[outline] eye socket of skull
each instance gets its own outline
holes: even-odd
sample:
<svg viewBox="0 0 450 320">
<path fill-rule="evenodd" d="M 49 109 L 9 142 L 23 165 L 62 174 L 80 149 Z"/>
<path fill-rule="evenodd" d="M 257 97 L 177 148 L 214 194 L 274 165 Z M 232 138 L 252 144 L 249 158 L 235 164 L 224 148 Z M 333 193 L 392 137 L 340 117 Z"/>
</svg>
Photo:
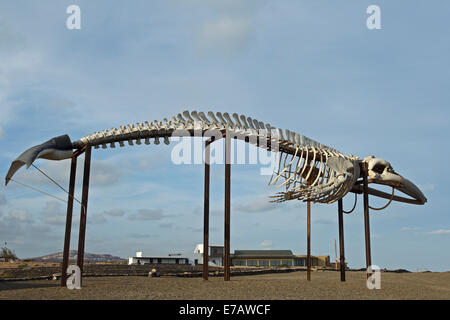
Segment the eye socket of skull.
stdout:
<svg viewBox="0 0 450 320">
<path fill-rule="evenodd" d="M 386 167 L 384 164 L 376 164 L 371 170 L 379 174 L 383 174 L 384 171 Z"/>
</svg>

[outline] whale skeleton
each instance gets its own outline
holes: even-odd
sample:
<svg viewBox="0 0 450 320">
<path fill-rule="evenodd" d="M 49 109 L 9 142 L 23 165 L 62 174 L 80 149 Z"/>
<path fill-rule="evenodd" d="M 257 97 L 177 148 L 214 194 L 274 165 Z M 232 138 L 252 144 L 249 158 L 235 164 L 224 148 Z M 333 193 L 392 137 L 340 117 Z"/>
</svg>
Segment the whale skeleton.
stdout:
<svg viewBox="0 0 450 320">
<path fill-rule="evenodd" d="M 294 199 L 316 203 L 331 203 L 343 198 L 350 191 L 361 193 L 361 186 L 357 184 L 361 174 L 360 166 L 363 162 L 368 168 L 369 182 L 391 186 L 412 198 L 407 198 L 391 195 L 369 188 L 369 193 L 377 196 L 415 204 L 424 204 L 427 200 L 417 186 L 394 171 L 389 162 L 372 156 L 362 159 L 352 155 L 347 155 L 291 130 L 273 127 L 269 124 L 243 115 L 214 112 L 184 111 L 168 119 L 147 121 L 95 132 L 73 142 L 68 135 L 59 136 L 27 150 L 13 161 L 5 179 L 6 185 L 23 165 L 30 167 L 36 159 L 59 160 L 68 159 L 88 145 L 98 149 L 115 148 L 117 143 L 122 148 L 127 142 L 129 146 L 145 144 L 150 145 L 152 138 L 155 145 L 160 144 L 160 138 L 166 144 L 170 144 L 170 137 L 183 136 L 203 136 L 219 131 L 222 135 L 231 134 L 235 139 L 239 139 L 279 154 L 279 161 L 269 182 L 282 190 L 271 197 L 271 202 L 282 202 Z"/>
</svg>

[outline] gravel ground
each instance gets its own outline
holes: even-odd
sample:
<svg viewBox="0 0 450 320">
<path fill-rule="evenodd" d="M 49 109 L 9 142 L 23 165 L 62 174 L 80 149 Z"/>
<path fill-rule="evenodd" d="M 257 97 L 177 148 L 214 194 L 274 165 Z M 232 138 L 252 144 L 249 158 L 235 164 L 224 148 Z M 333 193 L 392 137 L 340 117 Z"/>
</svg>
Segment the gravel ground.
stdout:
<svg viewBox="0 0 450 320">
<path fill-rule="evenodd" d="M 192 300 L 230 300 L 237 299 L 256 300 L 265 299 L 269 300 L 338 299 L 450 299 L 450 272 L 436 273 L 381 273 L 381 290 L 370 290 L 365 287 L 365 272 L 347 272 L 347 280 L 344 284 L 339 281 L 339 272 L 329 271 L 312 273 L 312 281 L 308 282 L 306 278 L 306 272 L 299 272 L 232 277 L 230 282 L 225 282 L 219 277 L 211 277 L 207 282 L 199 278 L 166 277 L 152 278 L 140 276 L 98 277 L 84 277 L 83 282 L 83 288 L 79 290 L 71 290 L 59 287 L 59 281 L 43 280 L 8 282 L 0 282 L 0 299 L 44 299 L 48 300 L 61 299 L 109 299 Z"/>
</svg>

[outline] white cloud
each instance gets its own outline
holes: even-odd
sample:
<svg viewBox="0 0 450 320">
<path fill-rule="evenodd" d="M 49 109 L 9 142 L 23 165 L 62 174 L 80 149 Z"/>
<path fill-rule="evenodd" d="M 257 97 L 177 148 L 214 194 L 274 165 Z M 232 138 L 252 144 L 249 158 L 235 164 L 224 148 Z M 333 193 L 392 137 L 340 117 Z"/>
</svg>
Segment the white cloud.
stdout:
<svg viewBox="0 0 450 320">
<path fill-rule="evenodd" d="M 27 223 L 32 222 L 32 218 L 26 211 L 22 210 L 12 210 L 12 211 L 2 219 L 7 222 Z"/>
<path fill-rule="evenodd" d="M 104 215 L 100 214 L 94 214 L 87 217 L 87 219 L 88 223 L 95 224 L 102 224 L 107 222 L 107 220 Z"/>
<path fill-rule="evenodd" d="M 197 45 L 201 54 L 215 54 L 229 57 L 241 53 L 247 48 L 251 41 L 255 32 L 254 27 L 258 12 L 266 5 L 267 1 L 261 0 L 248 0 L 244 1 L 238 0 L 217 0 L 213 1 L 197 0 L 180 0 L 184 2 L 203 7 L 209 7 L 211 16 L 202 24 L 197 36 Z"/>
<path fill-rule="evenodd" d="M 55 201 L 48 201 L 45 206 L 43 210 L 43 222 L 50 225 L 64 225 L 66 222 L 66 218 L 67 214 L 66 207 L 59 202 Z M 103 214 L 98 214 L 92 213 L 94 214 L 88 212 L 87 218 L 88 224 L 100 224 L 105 223 L 108 221 Z M 74 224 L 78 224 L 78 219 L 74 219 L 72 223 Z"/>
<path fill-rule="evenodd" d="M 61 203 L 54 201 L 48 201 L 45 206 L 43 210 L 44 222 L 48 224 L 56 225 L 60 225 L 65 224 L 66 220 L 66 214 L 65 209 Z"/>
<path fill-rule="evenodd" d="M 113 210 L 108 210 L 104 212 L 104 214 L 115 217 L 120 217 L 125 215 L 125 212 L 123 210 L 117 209 L 111 209 Z"/>
<path fill-rule="evenodd" d="M 153 164 L 152 159 L 144 158 L 140 159 L 138 161 L 137 167 L 140 169 L 150 169 L 154 166 L 154 162 Z"/>
<path fill-rule="evenodd" d="M 426 234 L 435 235 L 450 235 L 450 229 L 438 229 L 440 230 L 429 231 L 431 232 L 426 232 Z"/>
<path fill-rule="evenodd" d="M 216 12 L 220 14 L 227 14 L 231 15 L 242 14 L 248 14 L 254 12 L 258 9 L 262 7 L 268 1 L 264 0 L 244 0 L 246 1 L 238 0 L 213 0 L 215 1 L 207 0 L 179 0 L 179 2 L 185 3 L 197 7 L 205 7 L 207 6 L 212 9 Z"/>
<path fill-rule="evenodd" d="M 41 68 L 43 58 L 41 53 L 34 47 L 32 51 L 28 46 L 27 42 L 22 35 L 14 31 L 10 26 L 0 22 L 0 41 L 2 45 L 0 48 L 0 108 L 2 111 L 2 115 L 0 119 L 0 125 L 4 124 L 14 118 L 14 104 L 7 101 L 7 100 L 18 82 L 23 82 L 27 77 L 23 75 L 36 72 Z M 0 140 L 5 132 L 0 127 Z"/>
<path fill-rule="evenodd" d="M 170 222 L 168 223 L 161 223 L 159 226 L 162 228 L 172 228 L 174 225 L 174 223 Z"/>
<path fill-rule="evenodd" d="M 315 219 L 317 220 L 313 220 L 312 223 L 314 224 L 331 225 L 335 224 L 336 222 L 330 219 Z"/>
<path fill-rule="evenodd" d="M 227 56 L 232 56 L 243 51 L 247 46 L 251 40 L 252 30 L 251 20 L 247 18 L 236 18 L 224 17 L 217 20 L 208 22 L 206 22 L 202 27 L 198 37 L 198 44 L 199 48 L 202 53 L 212 53 L 221 54 Z"/>
<path fill-rule="evenodd" d="M 92 182 L 94 186 L 99 185 L 110 185 L 115 183 L 119 180 L 121 176 L 121 172 L 120 168 L 112 164 L 105 162 L 101 161 L 97 161 L 92 163 Z"/>
<path fill-rule="evenodd" d="M 102 160 L 98 161 L 93 161 L 91 166 L 90 185 L 94 187 L 99 186 L 109 186 L 118 182 L 122 175 L 122 170 L 117 166 Z M 33 164 L 40 169 L 53 179 L 60 184 L 67 190 L 70 172 L 70 160 L 56 161 L 52 161 L 39 159 Z M 55 186 L 54 183 L 37 170 L 31 167 L 27 170 L 24 166 L 16 174 L 15 179 L 20 182 L 37 186 L 49 185 L 50 186 Z M 84 159 L 79 159 L 77 163 L 77 175 L 76 179 L 78 183 L 81 183 L 83 178 L 83 173 Z"/>
<path fill-rule="evenodd" d="M 251 202 L 247 200 L 248 201 L 242 201 L 242 198 L 239 202 L 241 203 L 234 205 L 233 210 L 244 212 L 252 213 L 265 212 L 270 211 L 276 209 L 276 205 L 273 204 L 275 203 L 268 202 L 270 201 L 267 198 L 263 199 L 252 199 Z"/>
<path fill-rule="evenodd" d="M 154 236 L 154 235 L 149 234 L 133 233 L 128 233 L 126 236 L 127 239 L 148 239 Z"/>
<path fill-rule="evenodd" d="M 268 240 L 265 240 L 263 241 L 259 244 L 260 246 L 268 248 L 268 247 L 272 246 L 272 241 Z"/>
<path fill-rule="evenodd" d="M 7 201 L 4 195 L 2 194 L 0 194 L 0 206 L 4 205 L 8 202 Z"/>
<path fill-rule="evenodd" d="M 422 191 L 431 191 L 435 189 L 435 184 L 431 183 L 424 183 L 426 184 L 422 184 L 418 186 Z"/>
<path fill-rule="evenodd" d="M 164 216 L 161 209 L 141 209 L 135 214 L 133 214 L 129 216 L 130 221 L 131 220 L 161 220 Z"/>
<path fill-rule="evenodd" d="M 417 231 L 421 229 L 418 227 L 403 227 L 399 230 L 408 232 L 411 231 Z"/>
</svg>

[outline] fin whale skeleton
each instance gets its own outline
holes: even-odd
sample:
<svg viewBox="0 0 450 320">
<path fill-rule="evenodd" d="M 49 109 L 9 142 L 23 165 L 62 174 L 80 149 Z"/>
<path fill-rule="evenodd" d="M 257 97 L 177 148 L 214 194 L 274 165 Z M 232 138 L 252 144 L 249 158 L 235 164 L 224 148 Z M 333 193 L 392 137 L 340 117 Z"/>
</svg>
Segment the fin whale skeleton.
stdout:
<svg viewBox="0 0 450 320">
<path fill-rule="evenodd" d="M 89 177 L 92 148 L 114 148 L 117 142 L 122 148 L 126 142 L 130 145 L 149 144 L 152 138 L 157 146 L 161 139 L 168 145 L 172 136 L 199 136 L 199 130 L 203 136 L 211 137 L 205 144 L 211 143 L 219 130 L 220 138 L 225 137 L 226 142 L 225 189 L 225 204 L 224 279 L 229 281 L 230 273 L 229 245 L 230 235 L 230 165 L 228 161 L 230 152 L 229 142 L 231 138 L 239 139 L 274 152 L 279 152 L 279 161 L 269 182 L 270 185 L 275 185 L 283 190 L 272 197 L 272 202 L 282 202 L 295 199 L 307 202 L 307 279 L 310 280 L 311 255 L 310 248 L 310 202 L 330 203 L 338 200 L 341 281 L 345 281 L 345 266 L 343 224 L 342 216 L 344 212 L 342 199 L 349 191 L 355 194 L 355 208 L 357 195 L 363 193 L 366 254 L 366 265 L 371 267 L 368 194 L 390 200 L 387 204 L 379 210 L 384 209 L 394 200 L 414 204 L 423 204 L 428 201 L 418 187 L 395 172 L 389 162 L 372 156 L 363 159 L 350 155 L 345 155 L 338 151 L 292 131 L 280 129 L 243 115 L 223 113 L 185 111 L 168 120 L 138 123 L 93 133 L 73 142 L 68 135 L 60 136 L 28 149 L 12 162 L 5 179 L 6 185 L 22 166 L 30 167 L 36 159 L 60 160 L 72 158 L 71 164 L 63 260 L 61 278 L 61 285 L 65 287 L 66 273 L 69 259 L 70 235 L 74 196 L 77 157 L 85 152 L 77 264 L 82 271 L 83 265 L 87 207 L 89 188 Z M 205 162 L 204 227 L 203 259 L 208 262 L 209 212 L 209 164 Z M 393 188 L 392 195 L 368 187 L 368 183 L 387 185 Z M 208 279 L 208 264 L 204 263 L 203 278 Z M 411 198 L 407 198 L 394 195 L 394 189 L 402 192 Z"/>
<path fill-rule="evenodd" d="M 294 199 L 316 203 L 331 203 L 343 198 L 349 192 L 360 193 L 361 164 L 366 162 L 371 183 L 389 185 L 412 198 L 393 196 L 393 200 L 416 204 L 424 204 L 427 200 L 418 187 L 395 172 L 387 161 L 372 156 L 364 159 L 351 155 L 347 155 L 291 130 L 273 127 L 269 124 L 243 115 L 214 112 L 185 111 L 168 119 L 147 121 L 96 132 L 73 142 L 68 135 L 59 136 L 27 150 L 13 161 L 5 179 L 6 185 L 22 166 L 30 167 L 37 158 L 52 160 L 69 159 L 88 145 L 98 149 L 115 148 L 116 144 L 123 148 L 127 142 L 130 146 L 135 144 L 139 145 L 143 143 L 149 145 L 153 138 L 155 146 L 159 144 L 161 138 L 166 145 L 170 143 L 169 137 L 180 136 L 196 136 L 199 130 L 203 134 L 215 130 L 232 135 L 235 139 L 240 139 L 275 152 L 280 152 L 279 161 L 269 183 L 283 189 L 272 197 L 272 202 L 282 202 Z M 386 193 L 370 188 L 367 192 L 378 197 L 386 198 Z"/>
</svg>

